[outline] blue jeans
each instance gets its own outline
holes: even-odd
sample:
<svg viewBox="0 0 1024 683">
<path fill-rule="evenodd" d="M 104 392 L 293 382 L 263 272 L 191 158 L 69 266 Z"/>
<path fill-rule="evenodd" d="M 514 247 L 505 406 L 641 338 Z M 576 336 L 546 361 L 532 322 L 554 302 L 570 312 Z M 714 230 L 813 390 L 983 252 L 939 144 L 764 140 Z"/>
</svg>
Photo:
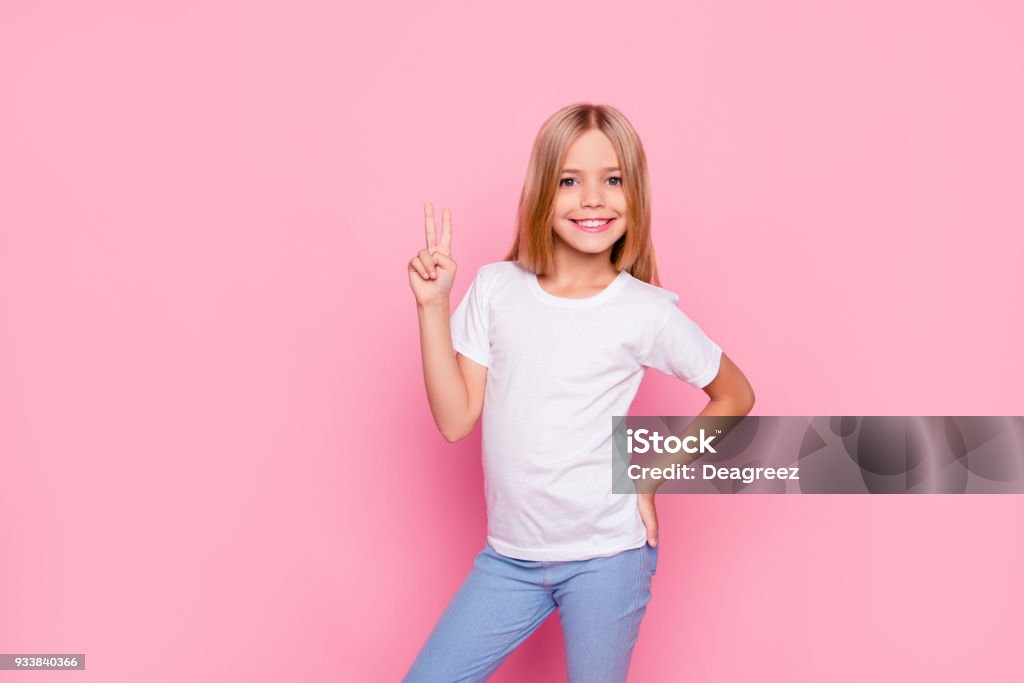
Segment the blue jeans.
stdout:
<svg viewBox="0 0 1024 683">
<path fill-rule="evenodd" d="M 658 550 L 647 545 L 611 556 L 575 561 L 532 561 L 510 558 L 497 553 L 488 543 L 474 560 L 473 567 L 433 629 L 402 682 L 407 683 L 447 683 L 485 681 L 516 648 L 558 607 L 564 637 L 570 683 L 624 682 L 641 622 L 651 597 L 651 582 L 656 570 Z"/>
</svg>

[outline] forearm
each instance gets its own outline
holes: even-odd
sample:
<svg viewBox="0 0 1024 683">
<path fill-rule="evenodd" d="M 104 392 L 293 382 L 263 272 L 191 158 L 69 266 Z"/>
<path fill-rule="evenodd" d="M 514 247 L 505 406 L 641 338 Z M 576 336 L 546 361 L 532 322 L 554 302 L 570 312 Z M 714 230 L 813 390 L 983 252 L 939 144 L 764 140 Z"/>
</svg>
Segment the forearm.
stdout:
<svg viewBox="0 0 1024 683">
<path fill-rule="evenodd" d="M 687 429 L 684 433 L 689 434 L 692 426 L 694 432 L 699 432 L 703 418 L 707 417 L 720 418 L 714 421 L 716 428 L 723 430 L 719 441 L 751 411 L 753 404 L 739 399 L 728 397 L 729 398 L 711 399 Z M 700 453 L 692 455 L 683 453 L 687 458 L 686 465 L 700 457 Z M 730 420 L 721 418 L 734 418 Z"/>
<path fill-rule="evenodd" d="M 434 420 L 442 434 L 450 441 L 455 441 L 464 436 L 468 412 L 468 390 L 454 354 L 450 328 L 449 301 L 446 297 L 425 305 L 417 304 L 424 379 L 428 400 Z"/>
<path fill-rule="evenodd" d="M 718 443 L 725 439 L 727 435 L 752 409 L 752 402 L 729 397 L 710 400 L 702 411 L 676 436 L 685 443 L 687 437 L 693 436 L 699 442 L 701 429 L 716 436 Z M 656 468 L 670 468 L 675 464 L 687 466 L 700 457 L 700 453 L 690 453 L 680 451 L 676 453 L 661 453 L 652 458 L 645 466 Z M 664 479 L 646 479 L 636 482 L 638 492 L 652 494 L 664 483 Z"/>
</svg>

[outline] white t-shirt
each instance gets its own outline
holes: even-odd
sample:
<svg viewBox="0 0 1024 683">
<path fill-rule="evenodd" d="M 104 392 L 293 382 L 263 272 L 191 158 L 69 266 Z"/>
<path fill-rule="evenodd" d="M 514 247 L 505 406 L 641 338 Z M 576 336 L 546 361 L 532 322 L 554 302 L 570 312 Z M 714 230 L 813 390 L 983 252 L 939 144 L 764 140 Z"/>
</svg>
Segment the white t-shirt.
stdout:
<svg viewBox="0 0 1024 683">
<path fill-rule="evenodd" d="M 482 456 L 488 519 L 487 540 L 498 553 L 523 560 L 562 561 L 608 556 L 646 544 L 646 531 L 633 494 L 612 494 L 612 415 L 626 415 L 648 366 L 674 376 L 702 389 L 718 374 L 722 350 L 677 307 L 677 294 L 644 282 L 623 271 L 599 294 L 585 298 L 562 298 L 543 290 L 534 274 L 509 260 L 483 265 L 450 320 L 454 350 L 488 368 L 482 417 Z"/>
</svg>

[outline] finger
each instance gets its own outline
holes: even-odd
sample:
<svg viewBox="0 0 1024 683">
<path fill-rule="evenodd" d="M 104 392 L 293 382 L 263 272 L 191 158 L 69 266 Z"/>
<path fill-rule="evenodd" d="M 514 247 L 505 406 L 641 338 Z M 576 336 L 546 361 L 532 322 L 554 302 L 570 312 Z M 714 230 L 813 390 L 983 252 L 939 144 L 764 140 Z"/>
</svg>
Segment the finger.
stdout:
<svg viewBox="0 0 1024 683">
<path fill-rule="evenodd" d="M 409 264 L 411 269 L 415 270 L 419 275 L 419 276 L 425 280 L 430 280 L 429 274 L 424 267 L 420 261 L 418 257 L 413 257 L 415 258 L 411 259 Z"/>
<path fill-rule="evenodd" d="M 436 229 L 432 205 L 429 201 L 424 204 L 425 216 L 425 221 L 426 243 L 428 249 L 436 245 Z"/>
<path fill-rule="evenodd" d="M 450 209 L 444 208 L 442 214 L 442 232 L 440 245 L 445 254 L 451 254 L 452 232 L 451 218 Z"/>
<path fill-rule="evenodd" d="M 646 529 L 646 533 L 648 542 L 651 547 L 657 547 L 658 531 L 659 526 L 653 494 L 641 494 L 638 498 L 638 510 Z"/>
<path fill-rule="evenodd" d="M 449 256 L 438 250 L 433 251 L 434 261 L 442 267 L 447 270 L 455 271 L 457 264 Z"/>
<path fill-rule="evenodd" d="M 652 515 L 652 521 L 647 527 L 648 542 L 652 547 L 656 547 L 658 542 L 658 536 L 659 526 L 656 515 Z"/>
<path fill-rule="evenodd" d="M 651 523 L 647 525 L 647 543 L 649 543 L 651 548 L 655 548 L 657 545 L 657 515 L 651 514 Z"/>
<path fill-rule="evenodd" d="M 419 259 L 429 274 L 431 279 L 436 279 L 436 266 L 431 252 L 423 249 L 419 254 Z"/>
<path fill-rule="evenodd" d="M 657 546 L 658 524 L 656 519 L 648 510 L 641 514 L 641 515 L 645 528 L 648 544 L 652 547 Z"/>
</svg>

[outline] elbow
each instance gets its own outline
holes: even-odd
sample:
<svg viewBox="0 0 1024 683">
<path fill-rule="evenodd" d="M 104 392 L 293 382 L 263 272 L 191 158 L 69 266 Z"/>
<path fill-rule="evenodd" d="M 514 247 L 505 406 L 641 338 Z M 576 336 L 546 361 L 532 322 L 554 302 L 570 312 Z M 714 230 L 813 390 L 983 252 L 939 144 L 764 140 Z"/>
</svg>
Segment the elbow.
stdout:
<svg viewBox="0 0 1024 683">
<path fill-rule="evenodd" d="M 448 443 L 455 443 L 463 439 L 466 435 L 464 434 L 447 431 L 442 430 L 442 434 Z"/>
<path fill-rule="evenodd" d="M 454 424 L 448 424 L 444 426 L 438 425 L 439 429 L 446 440 L 450 443 L 455 443 L 464 439 L 474 432 L 478 419 L 479 413 L 464 416 Z"/>
<path fill-rule="evenodd" d="M 455 443 L 467 437 L 471 433 L 472 429 L 467 430 L 461 427 L 457 428 L 439 428 L 444 438 L 450 443 Z"/>
<path fill-rule="evenodd" d="M 712 399 L 714 401 L 719 401 L 726 414 L 735 417 L 743 417 L 749 414 L 752 410 L 755 403 L 755 396 L 752 390 L 748 389 L 741 392 L 740 391 Z"/>
<path fill-rule="evenodd" d="M 740 406 L 741 414 L 745 416 L 751 412 L 755 404 L 756 398 L 752 388 L 748 386 L 747 391 L 740 402 Z"/>
<path fill-rule="evenodd" d="M 719 414 L 737 417 L 743 417 L 749 414 L 752 410 L 755 403 L 755 395 L 749 387 L 743 391 L 738 390 L 711 397 L 710 401 L 718 406 Z"/>
</svg>

